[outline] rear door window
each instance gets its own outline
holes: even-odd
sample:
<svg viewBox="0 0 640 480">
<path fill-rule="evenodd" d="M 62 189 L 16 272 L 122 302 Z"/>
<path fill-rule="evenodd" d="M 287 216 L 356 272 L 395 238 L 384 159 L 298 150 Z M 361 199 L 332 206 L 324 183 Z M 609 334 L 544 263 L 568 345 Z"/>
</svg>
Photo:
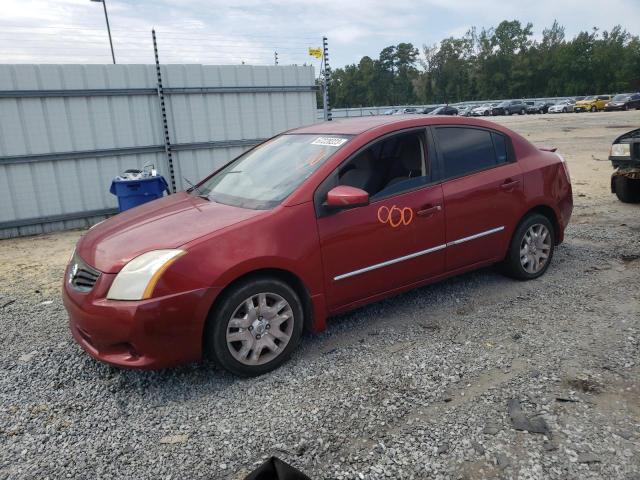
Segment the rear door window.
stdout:
<svg viewBox="0 0 640 480">
<path fill-rule="evenodd" d="M 444 179 L 459 177 L 473 172 L 493 167 L 507 162 L 509 158 L 506 138 L 501 134 L 478 128 L 454 127 L 437 127 L 434 131 L 444 168 Z"/>
</svg>

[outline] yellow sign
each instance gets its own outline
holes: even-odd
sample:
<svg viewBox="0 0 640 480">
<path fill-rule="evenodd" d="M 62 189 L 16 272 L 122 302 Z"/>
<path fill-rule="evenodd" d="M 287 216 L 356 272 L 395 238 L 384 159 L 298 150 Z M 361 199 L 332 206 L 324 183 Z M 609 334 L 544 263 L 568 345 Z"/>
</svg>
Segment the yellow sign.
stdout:
<svg viewBox="0 0 640 480">
<path fill-rule="evenodd" d="M 309 47 L 308 49 L 309 55 L 319 59 L 321 59 L 323 55 L 322 50 L 321 48 L 313 48 Z"/>
</svg>

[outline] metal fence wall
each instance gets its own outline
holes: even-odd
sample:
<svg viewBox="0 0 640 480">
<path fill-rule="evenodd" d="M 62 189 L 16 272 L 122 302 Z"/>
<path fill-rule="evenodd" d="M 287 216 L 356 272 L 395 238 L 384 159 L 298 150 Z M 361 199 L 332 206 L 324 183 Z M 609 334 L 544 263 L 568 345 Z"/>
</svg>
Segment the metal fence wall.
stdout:
<svg viewBox="0 0 640 480">
<path fill-rule="evenodd" d="M 0 65 L 0 238 L 10 237 L 85 226 L 115 212 L 116 198 L 108 192 L 112 178 L 126 169 L 153 163 L 168 179 L 168 168 L 157 86 L 155 65 Z M 256 143 L 286 129 L 316 122 L 316 96 L 313 66 L 246 66 L 165 65 L 161 67 L 174 168 L 178 190 L 183 188 L 182 178 L 199 179 Z"/>
</svg>

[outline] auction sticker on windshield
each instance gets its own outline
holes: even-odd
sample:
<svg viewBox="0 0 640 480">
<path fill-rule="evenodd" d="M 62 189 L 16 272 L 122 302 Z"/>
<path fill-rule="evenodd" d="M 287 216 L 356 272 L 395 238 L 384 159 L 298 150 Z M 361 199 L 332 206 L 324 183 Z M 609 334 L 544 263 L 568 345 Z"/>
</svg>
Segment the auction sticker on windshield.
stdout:
<svg viewBox="0 0 640 480">
<path fill-rule="evenodd" d="M 329 146 L 333 146 L 335 147 L 340 146 L 348 140 L 346 138 L 334 137 L 319 137 L 310 144 L 316 145 Z"/>
</svg>

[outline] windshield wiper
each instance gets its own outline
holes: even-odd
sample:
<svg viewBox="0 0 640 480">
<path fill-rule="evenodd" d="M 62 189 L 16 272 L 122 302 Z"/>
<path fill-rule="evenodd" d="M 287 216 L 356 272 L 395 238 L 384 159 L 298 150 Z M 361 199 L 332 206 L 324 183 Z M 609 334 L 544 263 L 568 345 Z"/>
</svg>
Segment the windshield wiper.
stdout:
<svg viewBox="0 0 640 480">
<path fill-rule="evenodd" d="M 184 181 L 186 181 L 189 185 L 191 190 L 193 190 L 198 193 L 198 196 L 205 199 L 210 200 L 207 194 L 206 194 L 196 185 L 188 179 L 185 177 L 183 177 Z"/>
</svg>

